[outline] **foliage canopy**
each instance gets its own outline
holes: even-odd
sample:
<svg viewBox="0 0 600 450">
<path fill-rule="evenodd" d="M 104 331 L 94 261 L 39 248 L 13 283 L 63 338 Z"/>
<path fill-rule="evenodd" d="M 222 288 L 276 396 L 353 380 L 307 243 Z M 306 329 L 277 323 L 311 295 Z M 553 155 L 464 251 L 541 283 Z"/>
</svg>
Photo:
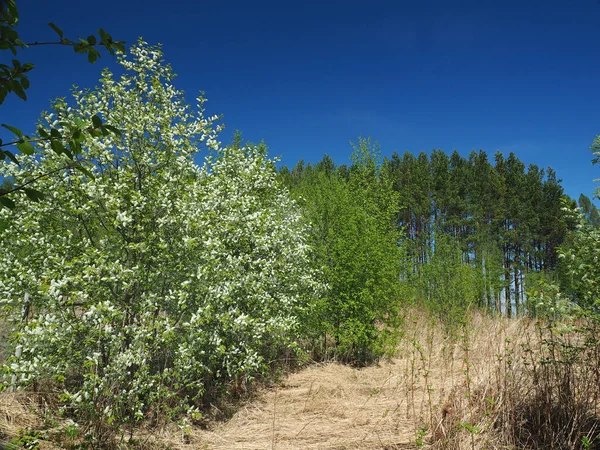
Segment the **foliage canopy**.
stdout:
<svg viewBox="0 0 600 450">
<path fill-rule="evenodd" d="M 267 371 L 279 352 L 293 347 L 300 319 L 323 289 L 310 265 L 304 224 L 287 192 L 277 183 L 274 165 L 258 148 L 222 149 L 216 137 L 222 128 L 216 116 L 205 117 L 203 96 L 192 109 L 172 84 L 173 72 L 164 62 L 161 50 L 141 41 L 118 59 L 125 72 L 119 79 L 105 69 L 97 89 L 74 92 L 71 106 L 60 99 L 43 121 L 42 129 L 64 131 L 71 125 L 89 127 L 99 115 L 119 128 L 123 133 L 82 137 L 78 171 L 68 166 L 69 156 L 52 151 L 52 142 L 44 141 L 32 155 L 23 155 L 20 165 L 2 164 L 0 174 L 20 182 L 38 174 L 49 174 L 37 182 L 48 195 L 44 202 L 26 202 L 16 209 L 0 211 L 6 237 L 0 241 L 0 306 L 19 325 L 22 295 L 32 293 L 32 315 L 15 337 L 24 352 L 6 366 L 6 375 L 16 374 L 23 385 L 42 379 L 53 379 L 57 389 L 63 390 L 64 408 L 100 427 L 91 431 L 100 436 L 100 428 L 116 430 L 121 423 L 133 424 L 145 417 L 186 412 L 193 416 L 206 400 L 231 383 L 243 383 Z M 193 159 L 203 146 L 217 154 L 198 167 Z"/>
</svg>

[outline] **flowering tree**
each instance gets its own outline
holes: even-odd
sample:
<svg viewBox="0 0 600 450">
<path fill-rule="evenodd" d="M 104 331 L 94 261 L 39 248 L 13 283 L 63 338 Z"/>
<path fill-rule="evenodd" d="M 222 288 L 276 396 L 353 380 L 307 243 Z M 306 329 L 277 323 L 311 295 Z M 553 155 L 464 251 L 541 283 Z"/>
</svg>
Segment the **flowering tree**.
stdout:
<svg viewBox="0 0 600 450">
<path fill-rule="evenodd" d="M 198 109 L 194 112 L 171 84 L 174 76 L 169 66 L 164 64 L 161 51 L 141 41 L 118 60 L 126 72 L 118 79 L 105 69 L 98 89 L 74 92 L 73 106 L 60 99 L 44 118 L 42 128 L 66 129 L 84 126 L 100 117 L 122 130 L 120 135 L 109 133 L 95 137 L 80 135 L 81 152 L 72 169 L 69 156 L 50 151 L 50 143 L 33 155 L 23 155 L 20 166 L 9 164 L 0 165 L 0 175 L 14 177 L 16 182 L 36 174 L 52 174 L 39 179 L 40 188 L 49 193 L 43 202 L 25 202 L 14 210 L 0 210 L 0 222 L 9 230 L 0 241 L 0 300 L 3 311 L 18 322 L 22 296 L 31 292 L 33 309 L 26 326 L 20 328 L 14 340 L 24 348 L 21 358 L 10 361 L 4 372 L 18 375 L 21 384 L 52 377 L 63 394 L 64 406 L 91 425 L 96 436 L 123 423 L 133 423 L 145 417 L 194 411 L 208 394 L 231 380 L 243 381 L 267 370 L 274 354 L 291 346 L 299 317 L 319 291 L 310 266 L 303 225 L 293 202 L 278 184 L 273 163 L 258 149 L 219 149 L 217 117 L 204 117 L 204 98 L 198 98 Z M 217 153 L 200 168 L 193 160 L 202 145 Z"/>
</svg>

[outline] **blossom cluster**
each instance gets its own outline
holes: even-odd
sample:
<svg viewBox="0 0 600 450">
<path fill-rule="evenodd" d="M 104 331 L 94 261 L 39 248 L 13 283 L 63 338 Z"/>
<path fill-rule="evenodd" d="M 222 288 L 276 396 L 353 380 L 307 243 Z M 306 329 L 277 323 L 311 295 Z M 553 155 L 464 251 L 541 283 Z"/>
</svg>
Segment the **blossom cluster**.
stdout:
<svg viewBox="0 0 600 450">
<path fill-rule="evenodd" d="M 118 59 L 125 72 L 118 78 L 105 69 L 98 89 L 74 91 L 72 104 L 59 100 L 39 124 L 46 129 L 67 129 L 70 124 L 86 125 L 96 114 L 123 133 L 87 138 L 77 159 L 86 171 L 73 170 L 67 157 L 51 151 L 49 143 L 41 145 L 33 156 L 22 155 L 21 165 L 0 165 L 0 175 L 12 177 L 18 184 L 39 176 L 37 188 L 48 194 L 43 202 L 23 202 L 14 211 L 0 210 L 0 221 L 4 229 L 0 243 L 0 309 L 14 320 L 15 344 L 22 345 L 22 355 L 9 361 L 4 371 L 25 386 L 41 378 L 52 379 L 63 392 L 64 407 L 77 413 L 77 417 L 114 424 L 134 422 L 166 408 L 195 411 L 208 391 L 234 380 L 249 379 L 265 371 L 281 350 L 293 347 L 299 319 L 323 289 L 310 263 L 310 250 L 305 240 L 306 227 L 286 190 L 277 181 L 274 165 L 258 148 L 222 149 L 217 137 L 222 128 L 216 116 L 205 118 L 203 96 L 195 110 L 185 103 L 182 93 L 172 86 L 174 75 L 159 49 L 141 41 Z M 32 309 L 25 323 L 21 323 L 20 310 L 24 293 L 31 293 Z M 205 147 L 215 155 L 199 167 L 194 158 Z"/>
</svg>

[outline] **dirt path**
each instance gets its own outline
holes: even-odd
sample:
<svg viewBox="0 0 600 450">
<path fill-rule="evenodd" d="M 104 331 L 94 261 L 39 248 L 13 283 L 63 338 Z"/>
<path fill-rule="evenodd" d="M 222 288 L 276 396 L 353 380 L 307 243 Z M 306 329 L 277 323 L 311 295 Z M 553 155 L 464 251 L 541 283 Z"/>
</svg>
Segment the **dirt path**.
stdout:
<svg viewBox="0 0 600 450">
<path fill-rule="evenodd" d="M 228 422 L 209 432 L 195 432 L 193 438 L 199 443 L 207 444 L 210 449 L 324 449 L 410 448 L 407 444 L 415 443 L 415 431 L 412 418 L 407 417 L 407 398 L 404 387 L 405 383 L 398 363 L 385 363 L 378 366 L 359 370 L 336 364 L 311 367 L 290 376 L 282 387 L 263 394 L 259 400 L 241 410 Z"/>
<path fill-rule="evenodd" d="M 451 417 L 454 407 L 465 401 L 464 388 L 466 378 L 464 363 L 464 348 L 459 342 L 452 345 L 442 338 L 441 333 L 426 322 L 414 321 L 412 334 L 407 336 L 397 358 L 366 368 L 358 369 L 334 363 L 312 366 L 289 376 L 284 383 L 275 389 L 264 391 L 251 403 L 241 409 L 226 423 L 218 424 L 210 431 L 193 429 L 189 448 L 226 449 L 274 449 L 281 450 L 336 449 L 404 449 L 427 448 L 432 435 L 443 436 L 448 426 L 456 426 L 460 417 Z M 490 329 L 491 322 L 486 322 L 471 339 L 469 376 L 473 386 L 490 377 L 491 364 L 503 341 L 498 325 Z"/>
</svg>

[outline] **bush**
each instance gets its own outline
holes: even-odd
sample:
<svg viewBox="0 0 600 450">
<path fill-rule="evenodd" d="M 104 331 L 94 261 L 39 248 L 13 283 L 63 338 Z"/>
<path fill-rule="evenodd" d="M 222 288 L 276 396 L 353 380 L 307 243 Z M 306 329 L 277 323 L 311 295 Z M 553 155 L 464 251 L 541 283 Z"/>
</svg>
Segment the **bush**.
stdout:
<svg viewBox="0 0 600 450">
<path fill-rule="evenodd" d="M 459 246 L 450 235 L 441 232 L 436 234 L 435 241 L 435 251 L 431 252 L 428 263 L 423 265 L 421 276 L 417 282 L 423 303 L 432 314 L 443 323 L 447 332 L 455 336 L 466 322 L 470 308 L 476 305 L 478 282 L 477 272 L 472 266 L 463 261 L 463 253 Z"/>
<path fill-rule="evenodd" d="M 399 201 L 384 174 L 376 164 L 374 152 L 369 140 L 362 139 L 353 153 L 354 163 L 347 177 L 339 171 L 325 169 L 306 174 L 297 190 L 304 199 L 304 215 L 312 223 L 310 241 L 315 248 L 315 265 L 323 269 L 323 279 L 328 288 L 326 294 L 319 300 L 314 311 L 305 321 L 306 334 L 313 339 L 315 356 L 319 358 L 332 358 L 359 365 L 364 365 L 395 349 L 401 317 L 401 290 L 400 275 L 403 262 L 403 250 L 400 245 L 401 233 L 395 221 Z"/>
<path fill-rule="evenodd" d="M 41 191 L 50 193 L 43 202 L 25 202 L 13 211 L 0 210 L 0 218 L 7 227 L 0 242 L 0 306 L 18 327 L 22 294 L 30 292 L 34 303 L 26 325 L 19 329 L 15 342 L 23 346 L 22 357 L 10 359 L 4 371 L 9 378 L 15 373 L 23 386 L 34 386 L 41 380 L 53 380 L 55 392 L 62 392 L 63 409 L 88 427 L 84 431 L 105 441 L 124 424 L 132 425 L 143 419 L 160 420 L 186 413 L 191 419 L 199 417 L 201 406 L 230 382 L 243 383 L 268 370 L 277 353 L 293 346 L 299 318 L 321 290 L 309 265 L 309 250 L 304 239 L 304 225 L 286 191 L 277 184 L 274 164 L 255 149 L 219 150 L 216 119 L 203 117 L 204 98 L 198 98 L 199 110 L 194 113 L 171 83 L 174 77 L 159 49 L 140 42 L 118 60 L 126 72 L 118 80 L 106 69 L 98 89 L 74 92 L 74 106 L 60 99 L 43 119 L 47 133 L 76 124 L 91 124 L 97 114 L 121 130 L 121 135 L 96 133 L 94 138 L 81 137 L 81 153 L 74 162 L 44 145 L 32 156 L 22 155 L 22 166 L 3 164 L 0 173 L 22 183 L 36 176 Z M 217 152 L 217 157 L 198 168 L 193 159 L 203 144 Z"/>
</svg>

